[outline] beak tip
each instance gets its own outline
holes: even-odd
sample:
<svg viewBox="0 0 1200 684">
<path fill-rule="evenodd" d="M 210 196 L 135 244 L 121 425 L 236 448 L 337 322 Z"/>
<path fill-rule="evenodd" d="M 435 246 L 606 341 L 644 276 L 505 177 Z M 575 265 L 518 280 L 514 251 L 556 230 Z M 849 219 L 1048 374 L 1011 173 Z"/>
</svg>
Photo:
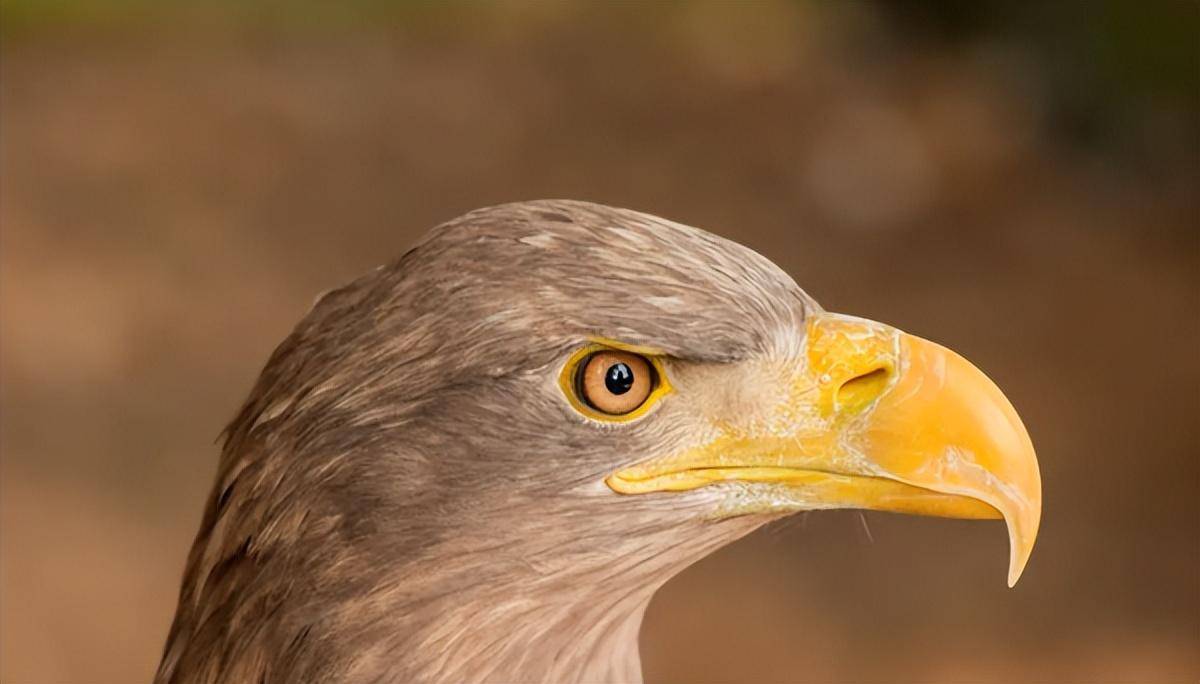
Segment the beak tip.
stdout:
<svg viewBox="0 0 1200 684">
<path fill-rule="evenodd" d="M 1010 529 L 1010 561 L 1007 582 L 1008 588 L 1013 588 L 1023 574 L 1033 550 L 1033 538 L 1036 534 L 1036 524 L 1035 522 L 1034 535 L 1028 536 L 1019 534 L 1015 529 Z"/>
<path fill-rule="evenodd" d="M 1019 550 L 1015 546 L 1010 561 L 1010 565 L 1007 578 L 1007 585 L 1009 589 L 1014 588 L 1024 571 L 1030 555 L 1030 549 Z"/>
<path fill-rule="evenodd" d="M 1014 569 L 1010 569 L 1007 580 L 1007 585 L 1010 589 L 1014 588 L 1021 575 L 1021 570 Z"/>
<path fill-rule="evenodd" d="M 1024 571 L 1024 562 L 1018 565 L 1010 568 L 1007 579 L 1007 585 L 1010 589 L 1014 588 Z"/>
</svg>

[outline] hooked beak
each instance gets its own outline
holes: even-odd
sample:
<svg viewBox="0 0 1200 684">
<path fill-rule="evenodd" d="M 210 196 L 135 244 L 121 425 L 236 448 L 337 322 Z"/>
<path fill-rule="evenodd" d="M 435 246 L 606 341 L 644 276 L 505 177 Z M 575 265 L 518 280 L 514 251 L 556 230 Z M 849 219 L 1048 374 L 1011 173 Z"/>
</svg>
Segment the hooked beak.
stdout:
<svg viewBox="0 0 1200 684">
<path fill-rule="evenodd" d="M 635 465 L 612 474 L 605 482 L 621 494 L 687 490 L 719 482 L 737 481 L 787 489 L 786 502 L 748 505 L 734 513 L 823 508 L 861 508 L 957 518 L 1004 518 L 1010 537 L 1009 587 L 1015 585 L 1032 551 L 1040 520 L 1041 504 L 1040 474 L 1031 440 L 1013 407 L 996 386 L 977 368 L 947 348 L 876 322 L 821 312 L 808 319 L 802 355 L 787 371 L 787 399 L 769 409 L 769 418 L 757 422 L 731 421 L 718 427 L 718 437 L 700 447 Z"/>
</svg>

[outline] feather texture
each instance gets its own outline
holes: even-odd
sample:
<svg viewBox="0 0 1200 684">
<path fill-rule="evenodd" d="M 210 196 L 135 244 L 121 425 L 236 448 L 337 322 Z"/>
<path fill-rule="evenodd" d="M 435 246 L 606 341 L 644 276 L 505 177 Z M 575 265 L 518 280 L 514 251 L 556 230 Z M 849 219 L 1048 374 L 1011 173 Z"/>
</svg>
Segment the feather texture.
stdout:
<svg viewBox="0 0 1200 684">
<path fill-rule="evenodd" d="M 272 356 L 245 404 L 226 432 L 218 475 L 186 568 L 179 605 L 156 680 L 160 684 L 205 684 L 219 682 L 640 681 L 636 639 L 642 615 L 654 591 L 680 569 L 765 522 L 763 518 L 710 519 L 718 497 L 711 488 L 673 496 L 618 497 L 601 484 L 613 469 L 685 446 L 706 428 L 701 417 L 668 404 L 634 423 L 617 427 L 589 421 L 573 411 L 554 382 L 567 356 L 594 335 L 662 349 L 673 370 L 707 369 L 783 354 L 815 304 L 785 273 L 750 250 L 702 231 L 631 211 L 572 201 L 538 201 L 481 209 L 438 227 L 400 259 L 322 297 Z"/>
</svg>

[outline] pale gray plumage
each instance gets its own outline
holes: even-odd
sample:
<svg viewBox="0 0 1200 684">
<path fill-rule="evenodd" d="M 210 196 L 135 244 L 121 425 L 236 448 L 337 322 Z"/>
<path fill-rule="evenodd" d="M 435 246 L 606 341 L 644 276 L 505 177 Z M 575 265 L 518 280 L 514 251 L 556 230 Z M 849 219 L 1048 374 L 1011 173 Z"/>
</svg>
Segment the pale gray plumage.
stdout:
<svg viewBox="0 0 1200 684">
<path fill-rule="evenodd" d="M 665 453 L 696 420 L 665 402 L 644 420 L 614 427 L 585 420 L 564 401 L 556 380 L 565 357 L 593 336 L 662 349 L 680 385 L 704 383 L 709 368 L 778 353 L 817 305 L 785 274 L 755 252 L 707 233 L 639 213 L 573 201 L 538 201 L 479 210 L 440 226 L 399 260 L 323 297 L 272 356 L 244 407 L 228 429 L 216 483 L 187 566 L 179 607 L 156 680 L 159 684 L 203 682 L 640 681 L 636 639 L 643 611 L 657 587 L 688 564 L 760 525 L 767 516 L 707 520 L 715 499 L 711 487 L 674 495 L 618 496 L 601 484 L 607 473 L 652 454 Z"/>
</svg>

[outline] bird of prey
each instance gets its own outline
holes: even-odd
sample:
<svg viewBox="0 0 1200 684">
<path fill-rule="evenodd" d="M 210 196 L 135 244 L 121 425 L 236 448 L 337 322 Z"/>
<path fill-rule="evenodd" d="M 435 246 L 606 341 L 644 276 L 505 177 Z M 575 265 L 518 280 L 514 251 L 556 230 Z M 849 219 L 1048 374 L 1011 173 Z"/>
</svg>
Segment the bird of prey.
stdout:
<svg viewBox="0 0 1200 684">
<path fill-rule="evenodd" d="M 690 564 L 769 521 L 800 511 L 846 507 L 963 518 L 1003 518 L 1010 538 L 1009 584 L 1016 582 L 1031 551 L 1040 520 L 1041 486 L 1033 445 L 1011 404 L 984 374 L 950 350 L 877 322 L 826 312 L 783 271 L 752 250 L 700 230 L 641 213 L 576 201 L 535 201 L 477 210 L 437 227 L 398 260 L 322 297 L 274 353 L 225 437 L 216 481 L 187 564 L 179 604 L 156 679 L 159 684 L 234 682 L 640 682 L 637 638 L 644 611 L 657 588 Z"/>
</svg>

